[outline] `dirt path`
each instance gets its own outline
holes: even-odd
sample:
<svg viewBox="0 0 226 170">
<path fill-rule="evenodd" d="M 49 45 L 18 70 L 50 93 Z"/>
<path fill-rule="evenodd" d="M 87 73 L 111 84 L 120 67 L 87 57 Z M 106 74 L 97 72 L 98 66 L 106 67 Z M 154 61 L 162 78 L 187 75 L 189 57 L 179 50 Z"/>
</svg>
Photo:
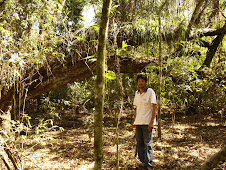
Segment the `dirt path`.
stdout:
<svg viewBox="0 0 226 170">
<path fill-rule="evenodd" d="M 226 128 L 225 119 L 224 121 L 216 117 L 211 117 L 203 118 L 192 116 L 188 117 L 178 116 L 173 124 L 171 117 L 165 115 L 162 121 L 162 140 L 157 139 L 157 132 L 154 132 L 154 141 L 153 145 L 154 153 L 154 159 L 155 169 L 166 170 L 173 169 L 177 170 L 184 169 L 199 169 L 201 164 L 209 157 L 220 150 L 221 146 L 225 145 L 226 139 Z M 28 170 L 32 169 L 42 169 L 46 170 L 53 169 L 77 169 L 92 169 L 94 164 L 93 155 L 94 150 L 93 147 L 92 118 L 91 114 L 82 114 L 76 119 L 79 124 L 75 124 L 73 128 L 66 128 L 63 132 L 58 131 L 45 133 L 45 136 L 39 137 L 35 140 L 30 140 L 26 139 L 23 144 L 23 168 Z M 134 131 L 131 130 L 132 113 L 128 111 L 123 114 L 121 119 L 119 135 L 120 167 L 122 169 L 136 169 L 134 153 L 135 147 Z M 104 121 L 103 146 L 104 156 L 103 169 L 115 169 L 116 159 L 116 148 L 115 143 L 116 136 L 112 118 L 105 116 Z M 226 164 L 221 162 L 215 169 L 223 170 Z M 19 145 L 21 148 L 21 143 Z"/>
</svg>

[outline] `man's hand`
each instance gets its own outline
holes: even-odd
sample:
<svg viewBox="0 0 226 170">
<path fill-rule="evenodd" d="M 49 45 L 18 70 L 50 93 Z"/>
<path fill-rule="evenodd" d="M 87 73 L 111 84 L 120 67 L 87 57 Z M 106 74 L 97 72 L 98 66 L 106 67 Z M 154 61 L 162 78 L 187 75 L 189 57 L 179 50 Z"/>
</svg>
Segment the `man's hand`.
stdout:
<svg viewBox="0 0 226 170">
<path fill-rule="evenodd" d="M 152 123 L 151 122 L 148 126 L 148 131 L 150 131 L 154 128 L 154 124 Z"/>
<path fill-rule="evenodd" d="M 134 123 L 132 126 L 133 131 L 134 130 L 136 129 L 136 125 Z"/>
</svg>

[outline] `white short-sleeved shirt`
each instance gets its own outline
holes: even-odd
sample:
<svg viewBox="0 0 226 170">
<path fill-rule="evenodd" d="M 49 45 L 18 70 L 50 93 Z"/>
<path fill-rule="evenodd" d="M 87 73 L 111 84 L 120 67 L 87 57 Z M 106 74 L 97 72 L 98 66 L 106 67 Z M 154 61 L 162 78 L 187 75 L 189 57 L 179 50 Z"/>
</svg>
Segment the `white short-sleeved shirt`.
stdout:
<svg viewBox="0 0 226 170">
<path fill-rule="evenodd" d="M 144 92 L 141 95 L 139 91 L 140 90 L 136 91 L 134 101 L 133 103 L 136 107 L 136 117 L 134 123 L 136 125 L 148 125 L 150 122 L 152 116 L 152 112 L 153 108 L 152 104 L 157 104 L 156 100 L 156 96 L 154 90 L 150 88 L 146 88 Z M 156 121 L 156 117 L 154 120 L 154 125 Z"/>
</svg>

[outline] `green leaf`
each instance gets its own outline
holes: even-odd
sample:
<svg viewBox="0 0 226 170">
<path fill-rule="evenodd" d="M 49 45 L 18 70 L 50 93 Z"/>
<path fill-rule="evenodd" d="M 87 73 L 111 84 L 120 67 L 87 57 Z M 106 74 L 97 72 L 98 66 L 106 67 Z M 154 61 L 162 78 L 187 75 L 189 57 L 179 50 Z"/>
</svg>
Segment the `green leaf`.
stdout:
<svg viewBox="0 0 226 170">
<path fill-rule="evenodd" d="M 114 72 L 112 71 L 107 71 L 107 74 L 106 72 L 105 77 L 112 80 L 116 79 L 116 76 Z"/>
<path fill-rule="evenodd" d="M 116 5 L 112 7 L 112 11 L 113 10 L 120 6 L 121 5 Z M 129 0 L 127 0 L 127 1 L 128 1 Z"/>
<path fill-rule="evenodd" d="M 116 54 L 119 55 L 120 55 L 120 51 L 122 50 L 118 50 L 118 48 Z"/>
<path fill-rule="evenodd" d="M 91 40 L 88 42 L 98 42 L 98 40 Z"/>
<path fill-rule="evenodd" d="M 80 18 L 84 21 L 86 21 L 84 17 L 80 16 Z"/>
<path fill-rule="evenodd" d="M 94 58 L 94 55 L 90 56 L 88 56 L 82 59 L 89 59 Z"/>
<path fill-rule="evenodd" d="M 96 59 L 94 55 L 90 56 L 88 56 L 84 58 L 83 59 L 93 62 L 97 60 L 97 57 Z"/>
<path fill-rule="evenodd" d="M 75 36 L 75 38 L 80 40 L 87 41 L 85 39 L 79 36 Z"/>
<path fill-rule="evenodd" d="M 122 48 L 126 48 L 127 47 L 131 45 L 129 45 L 124 41 L 122 43 Z"/>
<path fill-rule="evenodd" d="M 96 25 L 95 24 L 90 26 L 98 30 L 101 29 Z"/>
</svg>

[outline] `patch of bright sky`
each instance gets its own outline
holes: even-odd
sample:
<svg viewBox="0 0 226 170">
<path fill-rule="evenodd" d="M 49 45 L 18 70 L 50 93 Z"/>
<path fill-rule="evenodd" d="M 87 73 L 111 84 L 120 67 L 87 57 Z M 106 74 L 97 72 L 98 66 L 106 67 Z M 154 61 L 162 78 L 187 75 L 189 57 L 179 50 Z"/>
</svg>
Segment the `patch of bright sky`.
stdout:
<svg viewBox="0 0 226 170">
<path fill-rule="evenodd" d="M 94 18 L 95 16 L 95 11 L 94 6 L 85 6 L 83 10 L 82 15 L 85 20 L 86 21 L 82 21 L 82 25 L 83 24 L 86 26 L 90 26 L 94 24 L 95 24 Z"/>
</svg>

